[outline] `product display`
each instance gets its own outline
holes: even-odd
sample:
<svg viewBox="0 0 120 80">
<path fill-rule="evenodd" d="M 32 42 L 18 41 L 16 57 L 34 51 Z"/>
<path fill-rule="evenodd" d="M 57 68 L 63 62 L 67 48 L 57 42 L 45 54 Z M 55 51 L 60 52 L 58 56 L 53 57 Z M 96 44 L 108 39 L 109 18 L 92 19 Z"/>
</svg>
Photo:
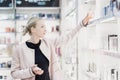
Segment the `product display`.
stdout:
<svg viewBox="0 0 120 80">
<path fill-rule="evenodd" d="M 118 35 L 108 35 L 108 50 L 113 51 L 118 51 Z"/>
<path fill-rule="evenodd" d="M 119 26 L 120 26 L 119 22 L 120 20 L 120 14 L 119 5 L 120 0 L 82 0 L 78 1 L 78 22 L 83 19 L 83 16 L 92 10 L 93 12 L 93 9 L 95 13 L 93 14 L 95 15 L 86 28 L 81 31 L 80 31 L 78 39 L 78 47 L 79 61 L 79 65 L 78 63 L 79 70 L 78 75 L 81 76 L 77 79 L 80 80 L 119 80 L 119 70 L 120 65 L 119 61 L 120 57 L 120 48 L 119 43 L 120 45 L 120 39 L 119 34 L 120 30 Z M 86 2 L 88 3 L 83 3 Z M 85 73 L 87 74 L 84 74 Z"/>
<path fill-rule="evenodd" d="M 9 68 L 10 70 L 11 66 L 11 61 L 6 61 L 8 62 L 4 62 L 0 63 L 0 69 L 5 68 Z"/>
<path fill-rule="evenodd" d="M 96 64 L 94 63 L 89 63 L 87 72 L 90 72 L 95 73 L 97 68 L 96 69 Z"/>
<path fill-rule="evenodd" d="M 120 7 L 119 9 L 120 5 L 120 2 L 117 0 L 110 0 L 110 4 L 104 7 L 103 10 L 103 17 L 108 16 L 119 16 L 120 14 Z"/>
<path fill-rule="evenodd" d="M 60 14 L 59 13 L 57 14 L 49 13 L 51 14 L 43 13 L 36 13 L 29 15 L 31 14 L 25 13 L 17 13 L 15 19 L 18 20 L 28 20 L 30 16 L 43 18 L 44 19 L 60 19 Z"/>
<path fill-rule="evenodd" d="M 16 0 L 16 7 L 59 7 L 59 0 Z"/>
<path fill-rule="evenodd" d="M 111 69 L 111 80 L 119 80 L 118 77 L 118 70 L 114 69 Z"/>
<path fill-rule="evenodd" d="M 114 0 L 112 1 L 116 1 L 116 6 L 119 11 L 120 11 L 120 0 Z"/>
<path fill-rule="evenodd" d="M 2 75 L 4 74 L 0 75 L 0 80 L 14 80 L 8 75 L 6 74 Z M 17 78 L 16 80 L 18 80 Z"/>
<path fill-rule="evenodd" d="M 0 75 L 0 80 L 7 80 L 7 76 L 4 76 Z"/>
<path fill-rule="evenodd" d="M 13 0 L 0 0 L 0 8 L 9 8 L 13 7 Z"/>
</svg>

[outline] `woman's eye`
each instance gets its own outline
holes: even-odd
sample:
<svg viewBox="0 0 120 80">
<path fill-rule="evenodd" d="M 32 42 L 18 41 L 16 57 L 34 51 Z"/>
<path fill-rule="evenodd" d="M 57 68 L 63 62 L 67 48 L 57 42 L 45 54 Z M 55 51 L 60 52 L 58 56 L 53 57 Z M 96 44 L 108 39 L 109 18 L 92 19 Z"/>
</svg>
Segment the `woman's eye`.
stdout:
<svg viewBox="0 0 120 80">
<path fill-rule="evenodd" d="M 44 28 L 44 26 L 41 26 L 41 28 Z"/>
</svg>

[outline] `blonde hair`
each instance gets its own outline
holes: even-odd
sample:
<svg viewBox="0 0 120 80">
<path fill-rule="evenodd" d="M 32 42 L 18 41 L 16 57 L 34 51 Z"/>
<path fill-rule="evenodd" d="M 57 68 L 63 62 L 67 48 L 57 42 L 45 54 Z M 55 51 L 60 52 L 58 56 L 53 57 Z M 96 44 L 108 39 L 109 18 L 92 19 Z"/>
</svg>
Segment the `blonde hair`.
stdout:
<svg viewBox="0 0 120 80">
<path fill-rule="evenodd" d="M 28 32 L 30 36 L 31 34 L 31 28 L 34 27 L 35 29 L 36 25 L 36 22 L 42 19 L 37 17 L 33 17 L 29 19 L 26 26 L 25 25 L 25 29 L 23 31 L 23 35 L 26 35 Z"/>
</svg>

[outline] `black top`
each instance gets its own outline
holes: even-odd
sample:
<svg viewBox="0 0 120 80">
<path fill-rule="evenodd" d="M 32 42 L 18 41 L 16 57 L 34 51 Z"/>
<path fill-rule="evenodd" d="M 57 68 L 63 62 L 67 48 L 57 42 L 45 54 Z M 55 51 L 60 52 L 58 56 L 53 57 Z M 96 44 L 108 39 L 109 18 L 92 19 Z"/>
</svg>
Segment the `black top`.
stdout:
<svg viewBox="0 0 120 80">
<path fill-rule="evenodd" d="M 40 49 L 40 47 L 39 47 L 41 43 L 41 41 L 40 41 L 36 44 L 30 42 L 26 42 L 26 45 L 30 48 L 35 50 L 35 64 L 37 64 L 37 66 L 43 70 L 44 70 L 44 73 L 41 75 L 37 75 L 35 76 L 35 80 L 50 80 L 48 68 L 49 66 L 49 61 L 45 55 L 44 55 Z"/>
</svg>

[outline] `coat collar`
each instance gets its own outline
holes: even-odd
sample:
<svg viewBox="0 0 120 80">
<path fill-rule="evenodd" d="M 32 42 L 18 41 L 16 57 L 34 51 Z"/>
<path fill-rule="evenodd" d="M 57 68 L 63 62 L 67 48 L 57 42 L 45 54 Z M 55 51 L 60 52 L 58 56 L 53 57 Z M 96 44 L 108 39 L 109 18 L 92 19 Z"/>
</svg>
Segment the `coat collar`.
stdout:
<svg viewBox="0 0 120 80">
<path fill-rule="evenodd" d="M 41 39 L 41 43 L 40 48 L 43 53 L 50 62 L 50 57 L 51 51 L 50 50 L 50 46 L 45 39 Z M 28 48 L 25 42 L 24 42 L 21 47 L 22 49 L 23 47 L 24 52 L 31 53 L 33 56 L 34 58 L 34 49 Z"/>
</svg>

